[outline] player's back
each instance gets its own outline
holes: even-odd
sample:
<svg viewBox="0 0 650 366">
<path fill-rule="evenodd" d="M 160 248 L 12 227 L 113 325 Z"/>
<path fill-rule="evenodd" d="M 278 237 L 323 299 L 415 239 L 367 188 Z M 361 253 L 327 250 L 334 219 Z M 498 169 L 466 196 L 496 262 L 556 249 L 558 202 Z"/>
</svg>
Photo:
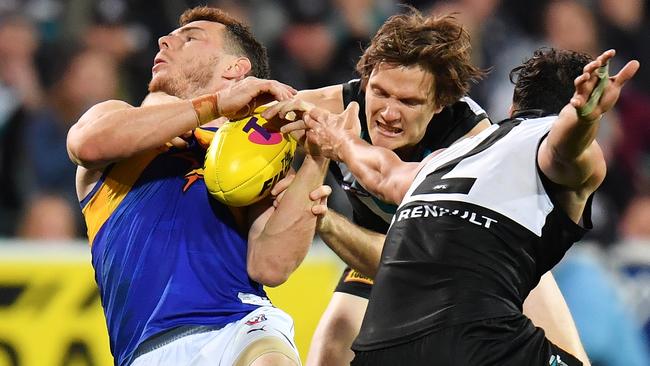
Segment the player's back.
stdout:
<svg viewBox="0 0 650 366">
<path fill-rule="evenodd" d="M 91 194 L 81 203 L 87 221 L 92 249 L 92 258 L 106 316 L 113 354 L 118 365 L 126 364 L 138 344 L 152 336 L 180 325 L 197 325 L 220 326 L 239 319 L 262 303 L 268 304 L 262 286 L 250 280 L 246 270 L 247 239 L 238 228 L 230 210 L 210 197 L 202 180 L 203 150 L 194 142 L 189 150 L 150 151 L 110 166 Z"/>
<path fill-rule="evenodd" d="M 360 335 L 355 343 L 355 350 L 373 350 L 397 345 L 449 327 L 481 320 L 521 315 L 522 302 L 542 275 L 558 262 L 570 245 L 581 237 L 585 230 L 571 221 L 565 213 L 555 205 L 536 163 L 537 149 L 541 140 L 551 127 L 554 117 L 541 119 L 517 120 L 494 126 L 474 137 L 460 141 L 430 160 L 418 174 L 395 215 L 387 236 L 380 267 Z"/>
</svg>

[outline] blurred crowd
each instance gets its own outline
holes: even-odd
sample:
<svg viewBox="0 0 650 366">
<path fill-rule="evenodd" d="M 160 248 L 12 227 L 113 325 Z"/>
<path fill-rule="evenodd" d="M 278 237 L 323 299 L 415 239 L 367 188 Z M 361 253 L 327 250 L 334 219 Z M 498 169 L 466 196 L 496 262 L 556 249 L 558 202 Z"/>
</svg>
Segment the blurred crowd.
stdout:
<svg viewBox="0 0 650 366">
<path fill-rule="evenodd" d="M 206 2 L 219 7 L 250 24 L 256 36 L 268 47 L 273 77 L 300 89 L 313 88 L 344 82 L 355 77 L 354 66 L 369 39 L 388 16 L 404 10 L 399 5 L 407 3 L 426 13 L 454 13 L 471 33 L 475 63 L 491 71 L 485 79 L 473 87 L 470 95 L 486 109 L 495 122 L 507 116 L 512 87 L 508 72 L 541 45 L 565 48 L 596 55 L 605 49 L 616 48 L 618 64 L 635 58 L 641 62 L 640 72 L 625 90 L 615 111 L 604 116 L 598 139 L 608 160 L 608 176 L 593 200 L 594 229 L 588 242 L 573 249 L 555 272 L 566 296 L 591 357 L 598 355 L 597 365 L 648 365 L 650 344 L 637 329 L 644 326 L 646 337 L 650 334 L 650 5 L 643 0 L 487 0 L 423 1 L 371 0 L 223 0 Z M 0 0 L 0 236 L 33 239 L 62 239 L 84 237 L 84 228 L 74 187 L 75 166 L 68 159 L 65 144 L 67 130 L 92 104 L 109 99 L 121 99 L 138 106 L 145 97 L 158 38 L 176 28 L 178 16 L 186 8 L 207 3 L 195 0 Z M 614 64 L 614 73 L 622 65 Z"/>
</svg>

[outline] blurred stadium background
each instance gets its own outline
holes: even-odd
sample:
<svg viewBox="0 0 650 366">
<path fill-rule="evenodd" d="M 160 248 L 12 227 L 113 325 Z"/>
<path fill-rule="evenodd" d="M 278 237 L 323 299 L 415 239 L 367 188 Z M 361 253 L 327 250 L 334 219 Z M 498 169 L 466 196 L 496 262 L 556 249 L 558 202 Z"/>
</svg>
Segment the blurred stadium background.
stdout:
<svg viewBox="0 0 650 366">
<path fill-rule="evenodd" d="M 180 12 L 207 1 L 179 0 L 0 0 L 0 366 L 112 365 L 106 333 L 89 259 L 89 252 L 74 190 L 74 168 L 65 151 L 66 131 L 88 107 L 102 100 L 117 98 L 138 105 L 145 96 L 158 38 L 174 29 Z M 353 66 L 369 38 L 388 16 L 400 11 L 399 3 L 408 3 L 427 13 L 455 13 L 472 35 L 474 63 L 492 70 L 487 78 L 472 88 L 471 96 L 485 107 L 494 121 L 506 117 L 512 89 L 507 72 L 541 45 L 572 49 L 595 55 L 608 48 L 616 48 L 618 64 L 633 58 L 641 61 L 641 71 L 624 92 L 615 110 L 604 117 L 599 139 L 608 160 L 608 175 L 595 200 L 593 216 L 596 228 L 583 243 L 575 246 L 554 272 L 574 316 L 584 344 L 595 366 L 650 366 L 650 118 L 650 4 L 644 0 L 471 0 L 439 1 L 355 0 L 226 0 L 209 2 L 246 21 L 269 49 L 273 77 L 302 90 L 343 82 L 355 77 Z M 340 261 L 317 239 L 308 259 L 288 283 L 269 292 L 276 305 L 288 311 L 296 319 L 298 344 L 304 360 L 312 332 L 342 269 Z M 332 204 L 345 213 L 348 208 L 336 200 Z"/>
</svg>

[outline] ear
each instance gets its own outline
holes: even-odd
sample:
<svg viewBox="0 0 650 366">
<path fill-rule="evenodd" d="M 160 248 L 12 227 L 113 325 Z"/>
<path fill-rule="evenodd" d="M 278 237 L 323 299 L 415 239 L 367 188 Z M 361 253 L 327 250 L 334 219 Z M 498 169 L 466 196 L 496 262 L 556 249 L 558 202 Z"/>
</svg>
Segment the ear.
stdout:
<svg viewBox="0 0 650 366">
<path fill-rule="evenodd" d="M 232 79 L 239 80 L 245 78 L 252 68 L 252 65 L 249 59 L 245 57 L 239 57 L 234 59 L 231 63 L 226 69 L 223 74 L 224 79 Z"/>
<path fill-rule="evenodd" d="M 441 112 L 444 108 L 443 106 L 438 106 L 434 111 L 434 115 L 435 115 Z"/>
</svg>

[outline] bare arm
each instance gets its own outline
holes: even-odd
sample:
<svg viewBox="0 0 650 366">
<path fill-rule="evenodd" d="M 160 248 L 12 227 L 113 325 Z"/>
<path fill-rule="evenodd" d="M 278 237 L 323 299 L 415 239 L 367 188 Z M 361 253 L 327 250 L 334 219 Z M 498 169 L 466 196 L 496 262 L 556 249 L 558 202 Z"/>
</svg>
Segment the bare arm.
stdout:
<svg viewBox="0 0 650 366">
<path fill-rule="evenodd" d="M 334 85 L 316 89 L 299 91 L 296 96 L 296 98 L 318 106 L 318 107 L 326 110 L 332 113 L 342 113 L 344 109 L 343 100 L 343 85 Z"/>
<path fill-rule="evenodd" d="M 96 105 L 86 112 L 70 130 L 68 134 L 67 144 L 70 157 L 76 164 L 93 169 L 99 169 L 114 161 L 120 160 L 159 146 L 203 123 L 207 123 L 220 116 L 235 118 L 249 114 L 259 104 L 263 104 L 275 99 L 281 100 L 288 99 L 295 93 L 294 89 L 275 81 L 258 79 L 249 77 L 215 93 L 188 100 L 180 100 L 166 103 L 134 107 L 122 101 L 108 101 Z"/>
<path fill-rule="evenodd" d="M 571 101 L 560 113 L 548 136 L 540 146 L 538 154 L 538 162 L 541 170 L 551 181 L 578 192 L 583 200 L 597 188 L 604 178 L 606 168 L 601 150 L 595 140 L 601 114 L 612 108 L 618 99 L 622 87 L 638 70 L 639 65 L 637 61 L 629 62 L 617 75 L 610 77 L 594 109 L 581 116 L 580 111 L 585 112 L 585 107 L 599 80 L 597 73 L 599 67 L 605 65 L 615 54 L 613 49 L 605 52 L 594 61 L 585 66 L 584 73 L 575 80 L 576 91 Z"/>
<path fill-rule="evenodd" d="M 284 283 L 305 257 L 312 242 L 315 231 L 317 217 L 310 212 L 314 203 L 309 197 L 310 193 L 321 186 L 330 160 L 324 158 L 307 156 L 276 208 L 268 204 L 251 207 L 250 218 L 251 225 L 248 237 L 247 269 L 250 277 L 254 280 L 267 286 L 277 286 Z"/>
<path fill-rule="evenodd" d="M 115 161 L 130 157 L 137 153 L 161 146 L 172 139 L 197 126 L 197 117 L 191 101 L 180 101 L 150 106 L 134 107 L 124 102 L 114 100 L 101 103 L 89 109 L 69 131 L 67 141 L 68 152 L 72 160 L 77 164 L 86 168 L 95 169 L 101 168 Z"/>
<path fill-rule="evenodd" d="M 413 163 L 403 162 L 396 153 L 388 149 L 371 145 L 359 138 L 358 104 L 353 102 L 343 113 L 338 115 L 325 112 L 321 109 L 315 108 L 306 113 L 301 121 L 283 126 L 283 131 L 307 127 L 307 141 L 313 146 L 318 146 L 320 153 L 329 158 L 346 163 L 351 172 L 367 190 L 385 202 L 400 204 L 422 163 Z"/>
<path fill-rule="evenodd" d="M 318 233 L 325 243 L 349 266 L 369 277 L 373 278 L 377 272 L 384 243 L 385 235 L 365 229 L 351 222 L 345 217 L 329 209 L 321 219 L 318 229 Z"/>
<path fill-rule="evenodd" d="M 568 307 L 560 290 L 557 285 L 551 272 L 547 272 L 541 279 L 538 285 L 533 289 L 524 302 L 523 307 L 523 312 L 532 320 L 535 325 L 544 329 L 547 338 L 562 349 L 570 353 L 582 361 L 584 365 L 590 365 L 588 358 L 580 340 L 578 332 Z"/>
</svg>

